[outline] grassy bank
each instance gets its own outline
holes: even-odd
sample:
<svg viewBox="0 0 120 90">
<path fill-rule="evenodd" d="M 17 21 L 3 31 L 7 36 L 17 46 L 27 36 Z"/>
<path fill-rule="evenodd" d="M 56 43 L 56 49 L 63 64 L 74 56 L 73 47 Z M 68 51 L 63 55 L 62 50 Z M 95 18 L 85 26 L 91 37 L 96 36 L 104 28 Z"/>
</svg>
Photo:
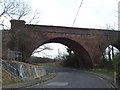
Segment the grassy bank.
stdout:
<svg viewBox="0 0 120 90">
<path fill-rule="evenodd" d="M 8 82 L 6 83 L 2 83 L 3 87 L 5 85 L 17 84 L 19 82 Z"/>
<path fill-rule="evenodd" d="M 61 67 L 60 62 L 51 62 L 47 63 L 39 63 L 36 65 L 43 66 L 52 66 L 57 67 Z"/>
<path fill-rule="evenodd" d="M 103 74 L 108 76 L 113 77 L 113 72 L 115 71 L 111 70 L 99 69 L 89 69 L 91 70 L 86 70 L 88 71 L 98 73 Z"/>
<path fill-rule="evenodd" d="M 40 63 L 36 65 L 43 66 L 55 66 L 55 63 Z"/>
<path fill-rule="evenodd" d="M 43 66 L 56 66 L 55 63 L 40 63 L 36 65 Z"/>
</svg>

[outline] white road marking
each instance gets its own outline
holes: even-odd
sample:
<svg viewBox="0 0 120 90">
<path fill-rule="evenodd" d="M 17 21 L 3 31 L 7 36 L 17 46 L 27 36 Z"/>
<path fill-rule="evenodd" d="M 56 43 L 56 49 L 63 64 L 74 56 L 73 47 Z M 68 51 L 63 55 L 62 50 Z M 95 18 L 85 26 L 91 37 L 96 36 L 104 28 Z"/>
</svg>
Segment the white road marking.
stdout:
<svg viewBox="0 0 120 90">
<path fill-rule="evenodd" d="M 66 86 L 70 83 L 66 82 L 52 82 L 45 85 L 49 86 Z"/>
</svg>

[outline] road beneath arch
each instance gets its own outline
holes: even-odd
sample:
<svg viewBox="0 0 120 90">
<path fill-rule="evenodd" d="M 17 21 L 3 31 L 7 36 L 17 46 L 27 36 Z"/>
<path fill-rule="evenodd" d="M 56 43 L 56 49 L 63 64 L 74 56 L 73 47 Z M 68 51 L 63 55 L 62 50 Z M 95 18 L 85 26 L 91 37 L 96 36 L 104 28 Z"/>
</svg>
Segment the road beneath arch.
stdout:
<svg viewBox="0 0 120 90">
<path fill-rule="evenodd" d="M 45 69 L 50 71 L 54 71 L 58 73 L 57 77 L 56 77 L 53 79 L 43 83 L 39 84 L 29 87 L 30 88 L 110 88 L 112 87 L 110 83 L 109 83 L 105 80 L 92 74 L 86 72 L 75 70 L 61 68 L 51 67 L 45 67 Z"/>
</svg>

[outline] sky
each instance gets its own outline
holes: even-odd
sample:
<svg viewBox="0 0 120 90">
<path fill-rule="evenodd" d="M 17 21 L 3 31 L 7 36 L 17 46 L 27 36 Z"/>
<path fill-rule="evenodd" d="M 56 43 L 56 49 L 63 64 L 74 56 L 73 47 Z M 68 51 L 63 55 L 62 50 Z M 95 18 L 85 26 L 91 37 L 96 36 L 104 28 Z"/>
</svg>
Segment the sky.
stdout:
<svg viewBox="0 0 120 90">
<path fill-rule="evenodd" d="M 105 27 L 110 26 L 112 28 L 117 29 L 118 27 L 118 22 L 117 18 L 118 16 L 117 10 L 118 12 L 118 1 L 120 0 L 83 0 L 83 3 L 81 8 L 80 8 L 78 16 L 74 25 L 74 27 L 92 28 L 107 28 Z M 38 24 L 49 25 L 63 26 L 67 26 L 71 27 L 75 18 L 76 14 L 78 10 L 78 8 L 82 0 L 28 0 L 28 1 L 34 9 L 36 9 L 40 10 L 41 14 L 40 21 Z"/>
<path fill-rule="evenodd" d="M 33 8 L 35 11 L 35 9 L 39 10 L 41 15 L 40 16 L 40 22 L 36 24 L 45 25 L 63 26 L 72 27 L 89 28 L 95 28 L 102 29 L 106 29 L 106 28 L 118 30 L 118 4 L 119 0 L 83 0 L 83 3 L 80 9 L 76 20 L 73 26 L 72 25 L 75 18 L 77 12 L 82 0 L 29 0 L 29 2 Z M 47 50 L 43 52 L 48 54 L 46 55 L 51 55 L 49 56 L 52 57 L 52 58 L 58 55 L 58 49 L 59 49 L 61 53 L 66 53 L 66 49 L 62 45 L 58 44 L 48 44 L 53 47 L 54 47 L 54 50 L 49 51 Z M 43 54 L 36 54 L 34 55 L 44 57 L 45 55 Z"/>
</svg>

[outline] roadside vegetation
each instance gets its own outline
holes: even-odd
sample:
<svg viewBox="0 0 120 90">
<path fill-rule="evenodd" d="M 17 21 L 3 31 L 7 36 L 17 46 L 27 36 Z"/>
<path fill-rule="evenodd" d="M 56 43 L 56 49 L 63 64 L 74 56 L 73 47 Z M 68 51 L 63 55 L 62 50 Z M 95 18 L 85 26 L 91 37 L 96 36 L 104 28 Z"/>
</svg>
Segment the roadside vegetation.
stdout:
<svg viewBox="0 0 120 90">
<path fill-rule="evenodd" d="M 108 71 L 108 74 L 110 72 L 114 73 L 112 72 L 116 72 L 117 74 L 117 78 L 120 82 L 120 55 L 115 55 L 117 56 L 114 56 L 112 60 L 105 59 L 105 57 L 102 61 L 101 59 L 100 69 L 101 68 Z"/>
<path fill-rule="evenodd" d="M 98 73 L 103 74 L 108 76 L 113 77 L 113 72 L 115 71 L 111 70 L 101 69 L 90 69 L 86 71 L 88 71 Z"/>
<path fill-rule="evenodd" d="M 3 86 L 7 85 L 16 84 L 19 82 L 8 82 L 6 83 L 2 83 Z"/>
<path fill-rule="evenodd" d="M 45 63 L 39 63 L 36 65 L 43 66 L 50 66 L 57 67 L 61 67 L 60 62 L 58 60 L 57 62 L 53 62 Z"/>
<path fill-rule="evenodd" d="M 63 62 L 60 64 L 64 67 L 68 67 L 79 68 L 79 63 L 77 57 L 73 52 L 72 54 L 66 55 L 64 58 Z"/>
<path fill-rule="evenodd" d="M 113 65 L 112 63 L 114 70 L 115 71 L 117 72 L 117 78 L 119 82 L 120 80 L 120 55 L 118 55 L 114 57 L 113 60 Z"/>
</svg>

